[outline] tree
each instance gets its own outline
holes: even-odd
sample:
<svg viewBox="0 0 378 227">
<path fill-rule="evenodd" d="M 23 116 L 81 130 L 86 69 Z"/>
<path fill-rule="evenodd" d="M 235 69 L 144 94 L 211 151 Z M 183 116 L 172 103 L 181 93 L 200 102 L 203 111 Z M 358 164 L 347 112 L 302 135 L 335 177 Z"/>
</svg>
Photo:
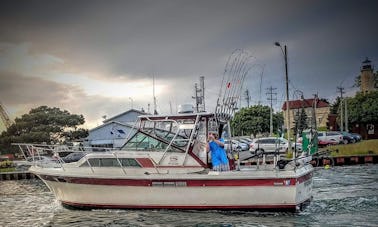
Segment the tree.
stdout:
<svg viewBox="0 0 378 227">
<path fill-rule="evenodd" d="M 366 94 L 358 93 L 357 94 L 354 98 L 348 98 L 347 100 L 348 112 L 348 119 L 349 123 L 352 123 L 350 125 L 355 123 L 364 124 L 377 123 L 378 121 L 378 91 L 374 91 Z"/>
<path fill-rule="evenodd" d="M 270 106 L 255 105 L 257 106 L 252 106 L 248 108 L 243 108 L 238 111 L 231 122 L 231 126 L 233 130 L 234 135 L 238 136 L 243 135 L 248 135 L 253 134 L 255 137 L 259 133 L 268 133 L 270 129 Z M 276 114 L 273 119 L 273 125 L 276 129 L 278 125 L 282 125 L 283 119 L 282 113 L 280 114 Z"/>
<path fill-rule="evenodd" d="M 301 135 L 304 129 L 308 128 L 307 119 L 307 115 L 303 107 L 300 112 L 300 114 L 298 111 L 294 117 L 294 132 L 295 136 L 297 134 Z"/>
<path fill-rule="evenodd" d="M 331 106 L 330 111 L 331 114 L 336 114 L 338 113 L 341 101 L 341 98 L 338 96 L 335 101 Z"/>
<path fill-rule="evenodd" d="M 11 143 L 45 143 L 50 144 L 63 143 L 67 143 L 71 141 L 86 137 L 88 134 L 88 130 L 77 127 L 85 122 L 83 115 L 70 114 L 67 110 L 61 110 L 55 107 L 41 106 L 31 110 L 28 114 L 21 115 L 21 118 L 16 118 L 14 123 L 4 132 L 0 135 L 0 147 L 6 151 L 15 150 L 11 147 Z"/>
</svg>

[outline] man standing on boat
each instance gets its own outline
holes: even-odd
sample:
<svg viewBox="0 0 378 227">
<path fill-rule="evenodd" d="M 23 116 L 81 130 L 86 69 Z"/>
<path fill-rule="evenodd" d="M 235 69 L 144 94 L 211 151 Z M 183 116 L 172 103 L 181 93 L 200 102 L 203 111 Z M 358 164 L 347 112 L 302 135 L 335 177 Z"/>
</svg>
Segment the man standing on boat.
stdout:
<svg viewBox="0 0 378 227">
<path fill-rule="evenodd" d="M 214 132 L 209 132 L 208 138 L 207 151 L 211 151 L 211 153 L 212 167 L 214 171 L 229 171 L 229 164 L 225 149 L 224 148 L 224 141 L 222 138 L 218 139 L 218 133 Z"/>
</svg>

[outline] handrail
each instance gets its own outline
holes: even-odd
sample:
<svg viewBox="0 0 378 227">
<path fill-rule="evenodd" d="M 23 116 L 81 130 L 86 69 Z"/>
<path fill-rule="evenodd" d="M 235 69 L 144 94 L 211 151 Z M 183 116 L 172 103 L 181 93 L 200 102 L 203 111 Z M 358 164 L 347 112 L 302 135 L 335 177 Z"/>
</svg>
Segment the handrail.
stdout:
<svg viewBox="0 0 378 227">
<path fill-rule="evenodd" d="M 197 125 L 199 121 L 200 117 L 201 116 L 197 115 L 196 120 L 194 124 L 194 128 L 192 129 L 191 134 L 189 140 L 189 142 L 193 140 L 194 134 L 197 129 Z M 189 149 L 191 145 L 191 143 L 188 143 L 185 153 L 184 160 L 183 158 L 182 166 L 184 166 L 189 150 Z"/>
<path fill-rule="evenodd" d="M 94 172 L 94 170 L 90 163 L 88 158 L 85 156 L 84 157 L 85 159 L 88 164 L 88 165 L 90 168 L 92 172 L 93 174 Z"/>
<path fill-rule="evenodd" d="M 127 174 L 122 164 L 117 155 L 113 152 L 110 153 L 113 154 L 113 157 L 114 155 L 117 160 L 119 164 L 122 169 L 122 170 L 126 176 Z"/>
<path fill-rule="evenodd" d="M 171 146 L 174 140 L 177 136 L 180 129 L 178 126 L 178 129 L 168 145 L 164 151 L 162 156 L 160 160 L 159 160 L 157 164 L 160 165 L 161 162 L 164 158 L 168 150 Z M 172 122 L 176 124 L 177 126 L 181 125 L 176 121 L 171 119 L 167 119 L 167 118 L 163 120 L 153 120 L 148 117 L 146 117 L 147 120 L 151 122 Z"/>
</svg>

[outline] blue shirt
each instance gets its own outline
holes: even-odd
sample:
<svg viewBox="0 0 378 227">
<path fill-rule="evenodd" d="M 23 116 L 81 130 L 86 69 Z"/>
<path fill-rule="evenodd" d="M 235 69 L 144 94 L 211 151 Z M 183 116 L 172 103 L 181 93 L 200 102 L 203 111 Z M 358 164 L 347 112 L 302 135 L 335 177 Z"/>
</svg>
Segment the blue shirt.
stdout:
<svg viewBox="0 0 378 227">
<path fill-rule="evenodd" d="M 212 141 L 213 142 L 209 142 L 209 145 L 211 153 L 212 164 L 213 166 L 217 166 L 223 164 L 228 164 L 228 159 L 225 151 L 223 147 L 219 146 L 216 142 Z M 224 143 L 224 139 L 220 138 L 219 141 L 223 143 Z"/>
</svg>

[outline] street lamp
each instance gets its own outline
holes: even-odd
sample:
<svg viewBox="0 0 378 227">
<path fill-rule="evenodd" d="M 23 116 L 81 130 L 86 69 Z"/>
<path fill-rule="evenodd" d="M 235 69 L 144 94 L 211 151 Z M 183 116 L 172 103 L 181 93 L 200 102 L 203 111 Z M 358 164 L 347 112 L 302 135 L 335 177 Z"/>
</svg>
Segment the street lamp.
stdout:
<svg viewBox="0 0 378 227">
<path fill-rule="evenodd" d="M 129 99 L 131 102 L 131 109 L 133 109 L 133 100 L 130 96 Z"/>
<path fill-rule="evenodd" d="M 287 47 L 288 46 L 284 45 L 284 50 L 279 42 L 275 42 L 275 46 L 281 47 L 280 48 L 284 57 L 285 67 L 285 72 L 286 90 L 286 107 L 287 123 L 287 134 L 289 146 L 288 147 L 288 151 L 291 152 L 291 148 L 290 133 L 290 129 L 291 129 L 290 125 L 290 121 L 289 102 L 289 98 L 288 79 L 288 73 L 287 54 Z M 294 157 L 295 159 L 295 156 Z"/>
</svg>

